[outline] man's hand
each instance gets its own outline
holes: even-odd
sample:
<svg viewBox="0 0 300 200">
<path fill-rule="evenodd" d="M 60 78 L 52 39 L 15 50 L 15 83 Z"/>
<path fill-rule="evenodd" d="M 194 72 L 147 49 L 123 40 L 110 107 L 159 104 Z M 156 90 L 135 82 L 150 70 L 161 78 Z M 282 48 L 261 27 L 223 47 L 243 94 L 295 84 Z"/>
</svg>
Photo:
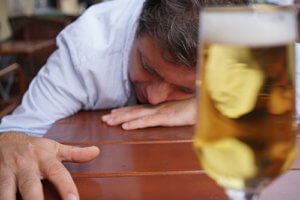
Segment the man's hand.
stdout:
<svg viewBox="0 0 300 200">
<path fill-rule="evenodd" d="M 195 98 L 190 98 L 192 99 L 165 102 L 158 105 L 139 105 L 127 107 L 120 108 L 112 110 L 111 113 L 102 117 L 102 121 L 106 122 L 107 124 L 112 126 L 122 124 L 122 128 L 126 130 L 136 129 L 157 126 L 173 126 L 194 125 L 196 118 L 196 105 Z"/>
<path fill-rule="evenodd" d="M 49 139 L 32 137 L 24 134 L 10 132 L 12 133 L 4 133 L 0 135 L 0 200 L 11 200 L 16 199 L 16 192 L 18 188 L 21 195 L 24 200 L 40 200 L 44 199 L 41 179 L 47 179 L 54 184 L 63 200 L 74 200 L 79 199 L 79 194 L 70 174 L 67 169 L 63 166 L 62 161 L 75 162 L 86 162 L 95 158 L 99 153 L 99 149 L 96 147 L 90 147 L 82 148 L 63 145 Z"/>
</svg>

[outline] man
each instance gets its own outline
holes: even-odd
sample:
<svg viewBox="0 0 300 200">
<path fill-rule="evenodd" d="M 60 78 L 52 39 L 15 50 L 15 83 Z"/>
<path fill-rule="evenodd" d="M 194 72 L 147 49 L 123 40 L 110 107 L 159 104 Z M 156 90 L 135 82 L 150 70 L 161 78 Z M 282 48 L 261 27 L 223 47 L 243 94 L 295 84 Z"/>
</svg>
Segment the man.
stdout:
<svg viewBox="0 0 300 200">
<path fill-rule="evenodd" d="M 54 52 L 37 76 L 32 82 L 20 105 L 12 115 L 3 119 L 0 128 L 1 133 L 0 138 L 0 199 L 15 199 L 15 193 L 18 188 L 24 200 L 31 199 L 43 199 L 41 179 L 47 179 L 53 183 L 63 199 L 74 200 L 79 198 L 78 192 L 70 174 L 61 163 L 62 161 L 79 162 L 85 162 L 94 159 L 99 153 L 99 149 L 95 147 L 80 148 L 63 145 L 48 139 L 40 138 L 56 120 L 73 114 L 81 109 L 101 109 L 116 108 L 109 114 L 103 117 L 103 121 L 110 125 L 117 125 L 121 124 L 124 129 L 133 129 L 160 125 L 166 126 L 189 125 L 195 123 L 195 89 L 198 28 L 198 14 L 200 7 L 216 3 L 230 4 L 247 3 L 243 0 L 212 1 L 202 0 L 146 0 L 145 4 L 140 0 L 116 0 L 94 6 L 75 22 L 62 31 L 57 38 L 58 50 Z"/>
</svg>

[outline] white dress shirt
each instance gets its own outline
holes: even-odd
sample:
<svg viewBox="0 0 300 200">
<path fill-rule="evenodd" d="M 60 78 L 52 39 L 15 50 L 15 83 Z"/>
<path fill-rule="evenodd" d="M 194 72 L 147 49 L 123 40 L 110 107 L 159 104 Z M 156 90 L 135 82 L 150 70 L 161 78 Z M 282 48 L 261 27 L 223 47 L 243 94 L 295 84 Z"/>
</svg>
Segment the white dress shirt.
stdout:
<svg viewBox="0 0 300 200">
<path fill-rule="evenodd" d="M 0 127 L 0 132 L 12 131 L 21 132 L 35 136 L 43 136 L 53 123 L 57 120 L 71 115 L 81 110 L 106 109 L 128 105 L 132 105 L 136 103 L 136 99 L 135 94 L 128 76 L 128 60 L 131 47 L 133 41 L 139 15 L 143 4 L 143 0 L 116 0 L 102 3 L 94 6 L 87 10 L 80 18 L 70 25 L 65 28 L 57 37 L 57 44 L 58 48 L 49 58 L 46 64 L 39 72 L 32 82 L 22 101 L 21 105 L 10 115 L 3 118 Z"/>
</svg>

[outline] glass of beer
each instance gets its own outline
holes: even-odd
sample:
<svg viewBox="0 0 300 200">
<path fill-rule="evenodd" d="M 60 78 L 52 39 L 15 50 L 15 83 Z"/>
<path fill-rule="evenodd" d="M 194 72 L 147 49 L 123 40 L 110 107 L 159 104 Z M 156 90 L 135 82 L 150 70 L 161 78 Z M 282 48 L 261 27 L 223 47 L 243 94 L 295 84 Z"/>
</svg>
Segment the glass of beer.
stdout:
<svg viewBox="0 0 300 200">
<path fill-rule="evenodd" d="M 198 118 L 194 140 L 194 148 L 203 168 L 211 178 L 215 180 L 219 185 L 225 188 L 226 193 L 230 199 L 257 199 L 261 189 L 287 170 L 294 161 L 297 151 L 296 142 L 295 89 L 294 44 L 297 36 L 296 11 L 293 7 L 269 5 L 264 4 L 254 5 L 247 7 L 204 8 L 200 13 L 199 55 L 197 84 L 198 94 Z"/>
</svg>

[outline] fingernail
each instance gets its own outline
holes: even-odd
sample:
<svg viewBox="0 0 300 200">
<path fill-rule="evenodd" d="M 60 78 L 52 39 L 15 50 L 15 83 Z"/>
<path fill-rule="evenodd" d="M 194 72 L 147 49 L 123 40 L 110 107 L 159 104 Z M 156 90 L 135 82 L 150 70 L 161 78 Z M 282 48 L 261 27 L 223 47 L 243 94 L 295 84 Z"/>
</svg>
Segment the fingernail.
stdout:
<svg viewBox="0 0 300 200">
<path fill-rule="evenodd" d="M 114 119 L 113 118 L 109 118 L 107 121 L 107 122 L 109 125 L 113 125 L 114 121 Z"/>
<path fill-rule="evenodd" d="M 88 147 L 84 147 L 87 149 L 98 149 L 98 150 L 100 149 L 96 146 L 90 146 Z"/>
<path fill-rule="evenodd" d="M 104 115 L 103 117 L 102 115 L 102 120 L 105 121 L 107 121 L 109 119 L 109 115 Z"/>
<path fill-rule="evenodd" d="M 75 196 L 77 195 L 72 194 L 68 194 L 67 199 L 68 200 L 77 200 L 79 199 Z"/>
<path fill-rule="evenodd" d="M 129 127 L 128 123 L 124 123 L 123 125 L 122 123 L 122 128 L 124 129 L 128 129 Z"/>
</svg>

